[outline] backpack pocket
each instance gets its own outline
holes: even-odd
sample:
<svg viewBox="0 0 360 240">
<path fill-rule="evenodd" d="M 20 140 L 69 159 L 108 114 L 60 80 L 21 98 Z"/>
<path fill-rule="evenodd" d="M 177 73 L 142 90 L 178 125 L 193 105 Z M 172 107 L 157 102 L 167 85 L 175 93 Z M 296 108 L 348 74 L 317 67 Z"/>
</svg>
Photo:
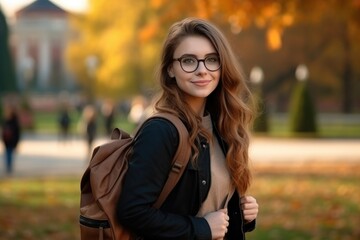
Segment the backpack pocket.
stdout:
<svg viewBox="0 0 360 240">
<path fill-rule="evenodd" d="M 113 238 L 112 232 L 108 220 L 103 220 L 91 219 L 86 217 L 82 215 L 80 215 L 80 219 L 79 220 L 80 224 L 81 238 L 83 240 L 112 240 Z"/>
</svg>

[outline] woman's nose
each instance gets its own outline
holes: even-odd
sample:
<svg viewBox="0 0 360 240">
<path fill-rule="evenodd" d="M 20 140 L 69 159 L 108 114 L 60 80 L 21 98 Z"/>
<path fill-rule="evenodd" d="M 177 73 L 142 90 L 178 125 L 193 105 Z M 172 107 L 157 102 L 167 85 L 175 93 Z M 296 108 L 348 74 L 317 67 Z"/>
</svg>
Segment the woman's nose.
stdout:
<svg viewBox="0 0 360 240">
<path fill-rule="evenodd" d="M 198 73 L 206 73 L 207 71 L 207 67 L 206 69 L 204 61 L 199 61 L 199 63 L 198 67 L 196 71 Z"/>
</svg>

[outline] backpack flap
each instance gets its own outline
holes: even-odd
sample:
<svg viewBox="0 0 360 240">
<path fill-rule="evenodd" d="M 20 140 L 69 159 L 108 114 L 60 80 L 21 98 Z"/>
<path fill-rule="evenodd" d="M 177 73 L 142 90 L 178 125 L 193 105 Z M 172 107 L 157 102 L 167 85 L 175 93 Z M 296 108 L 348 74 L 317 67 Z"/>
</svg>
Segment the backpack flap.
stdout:
<svg viewBox="0 0 360 240">
<path fill-rule="evenodd" d="M 101 146 L 94 156 L 92 160 L 90 174 L 90 182 L 94 199 L 97 200 L 110 192 L 119 178 L 122 179 L 122 176 L 117 173 L 125 174 L 128 166 L 127 161 L 123 161 L 128 153 L 133 142 L 132 137 L 127 139 L 115 140 Z"/>
<path fill-rule="evenodd" d="M 114 128 L 111 135 L 111 139 L 114 140 L 121 139 L 125 139 L 130 138 L 130 135 L 126 132 L 118 128 Z"/>
<path fill-rule="evenodd" d="M 99 146 L 94 149 L 89 166 L 83 175 L 81 182 L 80 222 L 81 239 L 87 240 L 98 239 L 98 237 L 105 239 L 130 239 L 131 235 L 127 230 L 112 224 L 117 222 L 114 209 L 119 196 L 117 190 L 111 191 L 112 189 L 121 188 L 123 176 L 126 172 L 128 166 L 126 157 L 129 153 L 134 140 L 126 133 L 118 129 L 113 131 L 112 137 L 112 141 Z"/>
</svg>

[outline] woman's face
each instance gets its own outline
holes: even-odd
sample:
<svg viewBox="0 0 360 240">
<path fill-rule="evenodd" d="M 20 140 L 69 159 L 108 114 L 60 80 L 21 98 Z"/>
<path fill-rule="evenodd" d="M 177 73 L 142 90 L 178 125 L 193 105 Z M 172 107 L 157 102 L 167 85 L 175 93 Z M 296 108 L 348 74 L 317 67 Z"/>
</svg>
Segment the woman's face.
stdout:
<svg viewBox="0 0 360 240">
<path fill-rule="evenodd" d="M 175 60 L 168 70 L 170 77 L 175 77 L 178 87 L 186 94 L 186 100 L 190 105 L 198 103 L 205 103 L 205 99 L 212 93 L 219 83 L 220 73 L 220 67 L 216 70 L 216 64 L 220 64 L 219 61 L 217 52 L 211 42 L 206 38 L 202 36 L 188 36 L 183 39 L 175 50 L 174 52 L 173 59 L 182 59 L 179 61 Z M 206 64 L 203 60 L 198 62 L 198 67 L 196 69 L 196 60 L 194 59 L 206 59 Z M 189 73 L 191 71 L 195 69 L 197 70 Z M 181 67 L 180 61 L 182 61 L 182 65 Z M 209 71 L 214 69 L 216 71 Z"/>
</svg>

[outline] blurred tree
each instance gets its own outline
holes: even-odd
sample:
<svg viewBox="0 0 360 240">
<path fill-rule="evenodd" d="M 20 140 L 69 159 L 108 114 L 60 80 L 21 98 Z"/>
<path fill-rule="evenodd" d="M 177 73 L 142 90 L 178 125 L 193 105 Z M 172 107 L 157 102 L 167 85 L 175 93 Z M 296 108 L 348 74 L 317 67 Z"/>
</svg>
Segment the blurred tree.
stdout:
<svg viewBox="0 0 360 240">
<path fill-rule="evenodd" d="M 264 38 L 268 49 L 274 51 L 283 51 L 284 41 L 289 44 L 287 60 L 287 68 L 275 61 L 273 63 L 282 66 L 273 77 L 269 77 L 264 90 L 265 94 L 276 88 L 291 78 L 293 70 L 299 62 L 304 61 L 309 62 L 312 68 L 327 67 L 318 65 L 321 60 L 325 66 L 328 62 L 323 56 L 336 58 L 332 61 L 341 66 L 333 69 L 330 78 L 335 79 L 339 82 L 338 87 L 334 82 L 333 87 L 341 90 L 341 110 L 346 113 L 353 111 L 356 93 L 353 80 L 360 75 L 356 70 L 359 66 L 360 61 L 357 53 L 360 40 L 360 0 L 347 1 L 337 0 L 331 0 L 326 2 L 309 0 L 259 0 L 255 1 L 249 0 L 201 0 L 188 2 L 173 0 L 152 0 L 157 11 L 165 13 L 158 15 L 162 22 L 174 21 L 184 16 L 196 16 L 210 19 L 219 23 L 225 23 L 229 25 L 232 33 L 236 34 L 248 31 L 253 28 L 261 29 L 265 32 L 257 36 Z M 297 39 L 287 40 L 289 30 L 294 29 L 300 30 Z M 323 81 L 319 78 L 326 79 L 320 76 L 316 81 Z M 327 88 L 329 84 L 325 84 L 322 88 Z M 259 64 L 259 62 L 254 62 L 250 65 Z M 299 59 L 293 55 L 298 54 Z M 328 51 L 332 51 L 331 57 Z M 293 64 L 291 60 L 297 60 Z M 267 68 L 274 69 L 272 66 Z"/>
<path fill-rule="evenodd" d="M 328 2 L 328 4 L 324 4 L 319 1 L 315 1 L 311 4 L 304 6 L 299 5 L 299 11 L 302 15 L 298 16 L 298 22 L 302 22 L 314 26 L 321 26 L 321 41 L 316 51 L 312 52 L 307 60 L 316 61 L 318 56 L 327 54 L 327 59 L 323 59 L 322 64 L 331 71 L 340 82 L 339 86 L 341 90 L 341 108 L 342 112 L 347 113 L 353 112 L 354 108 L 356 92 L 354 82 L 356 76 L 355 69 L 360 67 L 359 53 L 357 47 L 360 41 L 360 0 L 355 0 L 349 1 L 333 0 Z M 331 48 L 333 50 L 331 54 L 328 53 Z M 309 42 L 314 38 L 310 36 Z"/>
<path fill-rule="evenodd" d="M 73 70 L 83 86 L 90 84 L 94 84 L 95 95 L 118 98 L 130 96 L 143 91 L 152 79 L 152 75 L 144 74 L 145 71 L 147 74 L 150 68 L 153 72 L 158 42 L 149 40 L 145 46 L 142 41 L 147 38 L 148 32 L 152 32 L 158 26 L 149 24 L 151 25 L 141 31 L 140 26 L 147 22 L 151 22 L 151 12 L 147 12 L 148 5 L 148 1 L 134 1 L 128 0 L 118 1 L 96 0 L 90 0 L 89 3 L 90 8 L 86 15 L 75 16 L 73 20 L 73 26 L 80 31 L 80 35 L 71 43 L 68 49 L 68 57 Z M 86 59 L 90 56 L 95 56 L 97 59 L 97 65 L 93 72 L 93 81 L 90 82 L 90 78 L 86 68 Z"/>
<path fill-rule="evenodd" d="M 9 36 L 9 32 L 8 27 L 5 16 L 2 11 L 1 6 L 0 7 L 0 92 L 1 94 L 11 92 L 17 92 L 16 78 L 11 55 L 10 53 L 9 42 L 8 40 Z"/>
<path fill-rule="evenodd" d="M 2 123 L 4 118 L 4 116 L 3 113 L 4 115 L 3 110 L 3 104 L 1 100 L 3 99 L 0 99 L 0 123 Z"/>
<path fill-rule="evenodd" d="M 360 87 L 353 79 L 360 76 L 360 44 L 360 0 L 347 1 L 337 0 L 324 1 L 296 0 L 200 0 L 192 1 L 170 0 L 119 1 L 109 0 L 89 0 L 90 10 L 86 15 L 75 17 L 74 26 L 80 30 L 80 34 L 70 47 L 68 53 L 70 64 L 83 86 L 89 85 L 89 79 L 84 62 L 88 55 L 96 55 L 99 63 L 95 73 L 95 88 L 98 95 L 122 97 L 141 92 L 152 85 L 153 71 L 159 57 L 159 50 L 166 31 L 173 22 L 189 16 L 195 16 L 209 19 L 221 27 L 229 38 L 240 61 L 244 58 L 244 70 L 249 71 L 253 65 L 261 65 L 267 76 L 263 89 L 265 96 L 275 94 L 279 106 L 284 105 L 284 97 L 287 96 L 292 85 L 290 80 L 297 65 L 301 62 L 307 62 L 311 70 L 314 82 L 311 86 L 325 98 L 340 99 L 331 102 L 344 102 L 338 108 L 350 113 L 356 100 L 356 89 Z M 272 99 L 271 95 L 265 99 Z"/>
<path fill-rule="evenodd" d="M 314 104 L 309 91 L 308 86 L 308 68 L 304 65 L 300 65 L 296 70 L 296 74 L 297 82 L 294 89 L 291 101 L 290 110 L 289 109 L 290 115 L 290 128 L 291 132 L 296 133 L 294 134 L 301 133 L 316 134 L 317 130 L 316 123 L 316 114 Z"/>
</svg>

